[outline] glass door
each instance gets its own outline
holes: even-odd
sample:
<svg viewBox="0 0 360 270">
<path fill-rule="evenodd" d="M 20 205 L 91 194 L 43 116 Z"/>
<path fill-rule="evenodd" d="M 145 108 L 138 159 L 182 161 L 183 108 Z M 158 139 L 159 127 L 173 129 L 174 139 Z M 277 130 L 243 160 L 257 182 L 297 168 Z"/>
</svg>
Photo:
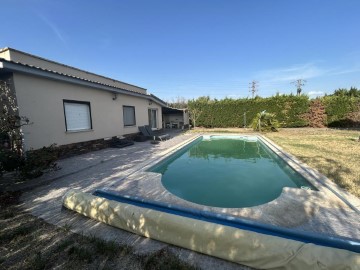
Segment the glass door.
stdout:
<svg viewBox="0 0 360 270">
<path fill-rule="evenodd" d="M 157 128 L 157 109 L 150 109 L 148 110 L 149 122 L 149 126 L 152 128 Z"/>
</svg>

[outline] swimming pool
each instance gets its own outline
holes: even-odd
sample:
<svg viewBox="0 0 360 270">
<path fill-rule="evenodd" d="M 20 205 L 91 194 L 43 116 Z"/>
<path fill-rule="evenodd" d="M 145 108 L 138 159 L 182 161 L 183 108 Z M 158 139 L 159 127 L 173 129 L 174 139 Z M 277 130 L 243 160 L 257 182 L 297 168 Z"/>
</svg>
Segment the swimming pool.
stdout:
<svg viewBox="0 0 360 270">
<path fill-rule="evenodd" d="M 94 192 L 95 197 L 107 199 L 106 203 L 99 202 L 99 207 L 105 212 L 101 214 L 91 208 L 95 205 L 93 199 L 84 203 L 87 207 L 76 207 L 77 211 L 96 213 L 94 218 L 110 224 L 113 219 L 113 214 L 108 212 L 107 203 L 113 201 L 123 203 L 126 210 L 130 206 L 135 206 L 140 208 L 130 212 L 120 220 L 123 224 L 128 225 L 133 229 L 138 228 L 148 237 L 156 239 L 144 226 L 149 226 L 159 232 L 175 227 L 177 231 L 172 231 L 169 235 L 178 239 L 187 239 L 191 240 L 190 250 L 199 246 L 193 244 L 193 239 L 200 239 L 198 234 L 193 232 L 193 224 L 197 221 L 209 222 L 209 226 L 223 226 L 221 230 L 228 227 L 243 230 L 236 232 L 237 237 L 245 232 L 253 232 L 268 236 L 262 243 L 257 237 L 255 241 L 235 241 L 241 243 L 255 243 L 257 252 L 259 246 L 270 248 L 268 244 L 273 243 L 272 236 L 313 244 L 320 246 L 331 247 L 359 252 L 359 241 L 352 236 L 353 227 L 344 226 L 340 227 L 341 231 L 351 230 L 350 234 L 344 235 L 340 233 L 336 235 L 330 230 L 327 221 L 323 222 L 327 212 L 322 206 L 326 206 L 328 202 L 337 203 L 331 196 L 324 197 L 325 191 L 316 181 L 320 181 L 320 178 L 311 178 L 312 170 L 300 164 L 296 159 L 282 151 L 278 147 L 261 136 L 245 136 L 235 135 L 225 136 L 214 135 L 198 137 L 193 136 L 184 142 L 180 143 L 147 161 L 137 165 L 136 169 L 127 176 L 108 186 Z M 248 208 L 211 207 L 185 200 L 166 189 L 162 182 L 163 174 L 155 172 L 164 169 L 168 171 L 172 163 L 195 146 L 203 142 L 215 141 L 223 139 L 245 141 L 243 146 L 249 145 L 254 147 L 256 142 L 267 147 L 261 148 L 250 158 L 252 162 L 259 163 L 258 159 L 263 158 L 269 159 L 269 154 L 274 159 L 271 163 L 277 163 L 285 170 L 282 174 L 291 178 L 289 184 L 292 188 L 283 188 L 281 195 L 270 202 Z M 217 230 L 206 235 L 204 239 L 209 239 L 212 243 L 206 246 L 212 246 L 214 234 L 224 238 L 227 248 L 226 254 L 233 254 L 227 242 L 235 236 L 225 237 Z M 216 158 L 236 159 L 223 153 L 216 156 L 210 150 L 205 156 Z M 190 224 L 190 237 L 176 237 L 188 229 L 183 228 L 183 224 Z M 191 218 L 180 225 L 174 219 L 178 217 Z M 165 222 L 161 225 L 149 224 L 148 219 Z M 173 242 L 168 239 L 157 239 L 165 242 L 182 246 L 178 241 Z M 315 188 L 294 170 L 307 176 Z M 164 221 L 164 213 L 171 214 L 168 221 Z M 158 212 L 160 216 L 152 217 L 153 210 Z M 288 250 L 275 245 L 274 250 Z M 80 203 L 70 202 L 70 206 L 76 206 Z M 217 256 L 211 247 L 210 255 Z M 134 213 L 140 213 L 141 217 L 134 217 Z M 134 222 L 138 222 L 139 226 L 133 226 Z M 189 166 L 185 166 L 182 171 L 187 170 Z M 264 256 L 268 253 L 259 252 Z M 288 161 L 289 166 L 282 160 Z M 241 160 L 239 153 L 237 158 Z M 118 209 L 117 206 L 110 209 Z M 295 180 L 290 177 L 296 176 Z M 339 211 L 343 212 L 343 207 Z"/>
<path fill-rule="evenodd" d="M 170 192 L 176 196 L 191 202 L 208 206 L 227 208 L 251 207 L 267 203 L 279 197 L 284 187 L 298 188 L 316 190 L 306 179 L 288 165 L 274 153 L 256 136 L 203 136 L 173 154 L 159 163 L 151 167 L 148 171 L 162 174 L 162 185 Z"/>
</svg>

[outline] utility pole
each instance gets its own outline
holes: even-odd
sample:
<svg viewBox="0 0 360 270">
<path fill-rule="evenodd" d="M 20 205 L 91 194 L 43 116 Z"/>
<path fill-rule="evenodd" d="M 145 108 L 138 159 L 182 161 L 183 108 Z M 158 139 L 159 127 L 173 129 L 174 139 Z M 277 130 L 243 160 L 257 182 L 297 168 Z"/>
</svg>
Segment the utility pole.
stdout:
<svg viewBox="0 0 360 270">
<path fill-rule="evenodd" d="M 252 93 L 252 97 L 253 99 L 258 91 L 258 81 L 253 80 L 251 83 L 248 84 L 250 85 L 249 88 L 251 90 L 248 90 Z"/>
<path fill-rule="evenodd" d="M 243 128 L 246 128 L 246 115 L 247 111 L 244 111 L 243 118 Z M 360 137 L 359 138 L 360 140 Z"/>
<path fill-rule="evenodd" d="M 304 86 L 306 82 L 307 81 L 302 79 L 298 79 L 290 83 L 297 85 L 296 86 L 297 90 L 297 94 L 298 96 L 301 95 L 302 90 L 302 86 Z"/>
</svg>

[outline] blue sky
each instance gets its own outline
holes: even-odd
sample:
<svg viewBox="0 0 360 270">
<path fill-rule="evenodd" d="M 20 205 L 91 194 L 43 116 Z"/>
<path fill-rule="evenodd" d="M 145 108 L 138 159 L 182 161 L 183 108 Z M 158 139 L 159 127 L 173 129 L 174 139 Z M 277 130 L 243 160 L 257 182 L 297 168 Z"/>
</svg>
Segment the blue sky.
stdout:
<svg viewBox="0 0 360 270">
<path fill-rule="evenodd" d="M 117 1 L 17 0 L 1 0 L 2 28 L 0 38 L 0 47 L 11 47 L 66 64 L 147 88 L 152 93 L 166 100 L 178 97 L 193 98 L 206 95 L 216 98 L 230 97 L 235 98 L 249 96 L 249 84 L 253 79 L 259 82 L 259 95 L 264 97 L 279 93 L 296 93 L 296 87 L 290 82 L 296 79 L 308 80 L 302 91 L 312 96 L 333 92 L 336 88 L 354 86 L 360 88 L 360 1 L 356 0 L 271 0 L 205 0 L 142 0 Z"/>
</svg>

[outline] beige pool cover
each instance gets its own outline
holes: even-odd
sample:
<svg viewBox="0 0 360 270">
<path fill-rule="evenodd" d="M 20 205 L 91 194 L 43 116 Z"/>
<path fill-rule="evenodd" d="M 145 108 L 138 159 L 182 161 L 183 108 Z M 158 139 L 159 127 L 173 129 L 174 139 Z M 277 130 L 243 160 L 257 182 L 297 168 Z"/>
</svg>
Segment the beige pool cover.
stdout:
<svg viewBox="0 0 360 270">
<path fill-rule="evenodd" d="M 360 255 L 349 251 L 314 245 L 244 230 L 158 211 L 109 200 L 74 190 L 69 190 L 64 197 L 63 205 L 67 208 L 94 219 L 118 228 L 123 229 L 147 237 L 206 254 L 248 266 L 261 269 L 360 269 Z"/>
</svg>

